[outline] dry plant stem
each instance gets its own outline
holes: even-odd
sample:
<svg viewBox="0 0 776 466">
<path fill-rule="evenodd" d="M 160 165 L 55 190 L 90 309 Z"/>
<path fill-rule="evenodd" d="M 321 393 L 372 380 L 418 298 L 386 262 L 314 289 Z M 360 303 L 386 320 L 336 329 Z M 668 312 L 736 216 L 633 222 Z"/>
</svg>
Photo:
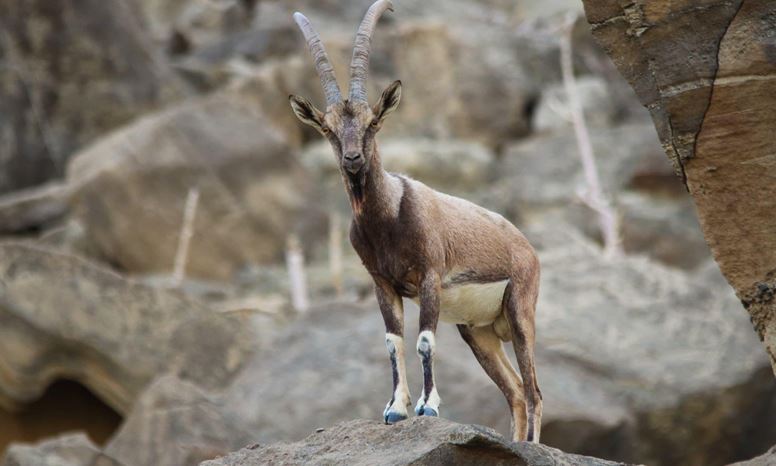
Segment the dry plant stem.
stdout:
<svg viewBox="0 0 776 466">
<path fill-rule="evenodd" d="M 604 194 L 602 190 L 589 133 L 586 124 L 580 101 L 573 70 L 572 51 L 572 36 L 573 26 L 576 20 L 576 14 L 568 13 L 561 40 L 561 68 L 564 86 L 567 96 L 573 126 L 586 183 L 586 190 L 580 197 L 583 202 L 598 214 L 600 227 L 604 242 L 604 250 L 606 257 L 611 258 L 619 256 L 623 253 L 620 236 L 620 219 L 610 199 Z"/>
<path fill-rule="evenodd" d="M 299 239 L 294 235 L 289 235 L 287 242 L 286 260 L 289 275 L 291 299 L 291 303 L 294 310 L 301 313 L 309 310 L 309 302 L 307 290 L 304 266 L 304 260 Z"/>
<path fill-rule="evenodd" d="M 173 277 L 173 286 L 179 287 L 185 277 L 185 270 L 188 259 L 191 239 L 193 235 L 193 229 L 199 197 L 199 189 L 189 189 L 185 203 L 183 220 L 179 237 L 178 246 L 174 262 Z"/>
<path fill-rule="evenodd" d="M 329 262 L 332 284 L 337 297 L 343 296 L 343 263 L 342 234 L 342 223 L 340 214 L 335 211 L 330 214 L 329 219 Z"/>
</svg>

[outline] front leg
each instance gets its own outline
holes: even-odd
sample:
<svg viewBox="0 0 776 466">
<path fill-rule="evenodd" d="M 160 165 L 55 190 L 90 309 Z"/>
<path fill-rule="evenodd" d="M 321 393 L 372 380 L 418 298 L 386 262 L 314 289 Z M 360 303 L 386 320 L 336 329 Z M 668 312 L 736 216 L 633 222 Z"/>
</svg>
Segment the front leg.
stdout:
<svg viewBox="0 0 776 466">
<path fill-rule="evenodd" d="M 435 334 L 439 318 L 440 307 L 441 280 L 436 273 L 431 272 L 424 277 L 419 287 L 420 307 L 420 331 L 417 343 L 417 351 L 421 361 L 423 373 L 423 392 L 415 407 L 415 414 L 425 416 L 439 416 L 440 398 L 438 394 L 434 378 L 433 365 L 433 360 L 435 349 Z"/>
<path fill-rule="evenodd" d="M 396 293 L 392 286 L 382 279 L 375 278 L 375 289 L 378 302 L 385 324 L 386 330 L 385 340 L 391 362 L 393 383 L 392 397 L 383 412 L 384 422 L 390 424 L 406 419 L 411 400 L 407 382 L 405 360 L 403 332 L 403 306 L 401 297 Z"/>
</svg>

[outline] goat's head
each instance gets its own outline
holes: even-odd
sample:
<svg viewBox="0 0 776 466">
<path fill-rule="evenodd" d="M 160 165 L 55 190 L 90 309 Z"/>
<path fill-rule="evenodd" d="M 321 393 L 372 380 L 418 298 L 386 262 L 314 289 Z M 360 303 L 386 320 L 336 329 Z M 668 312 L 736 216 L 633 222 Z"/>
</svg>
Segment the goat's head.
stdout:
<svg viewBox="0 0 776 466">
<path fill-rule="evenodd" d="M 361 197 L 365 177 L 371 168 L 376 153 L 374 139 L 385 119 L 398 106 L 401 95 L 401 81 L 395 81 L 387 88 L 374 106 L 368 105 L 366 86 L 372 35 L 378 20 L 384 11 L 392 8 L 390 0 L 377 0 L 368 10 L 357 32 L 350 69 L 349 98 L 343 99 L 332 67 L 319 36 L 305 16 L 298 12 L 294 14 L 294 18 L 304 35 L 325 93 L 327 104 L 325 112 L 319 110 L 307 99 L 292 94 L 289 98 L 292 109 L 301 121 L 313 127 L 329 140 L 343 176 L 348 182 L 348 187 L 357 200 Z"/>
</svg>

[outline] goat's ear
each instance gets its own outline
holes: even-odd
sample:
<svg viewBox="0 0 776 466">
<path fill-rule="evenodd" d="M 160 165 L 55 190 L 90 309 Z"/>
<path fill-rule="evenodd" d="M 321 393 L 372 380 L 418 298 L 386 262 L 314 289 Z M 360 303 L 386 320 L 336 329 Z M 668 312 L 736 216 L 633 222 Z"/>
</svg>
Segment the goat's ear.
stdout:
<svg viewBox="0 0 776 466">
<path fill-rule="evenodd" d="M 376 104 L 373 111 L 378 122 L 381 122 L 398 107 L 401 97 L 401 87 L 402 89 L 401 81 L 397 80 L 390 85 L 385 90 Z"/>
<path fill-rule="evenodd" d="M 294 95 L 289 95 L 289 101 L 293 111 L 297 117 L 304 123 L 313 127 L 322 132 L 323 130 L 323 115 L 308 99 Z"/>
</svg>

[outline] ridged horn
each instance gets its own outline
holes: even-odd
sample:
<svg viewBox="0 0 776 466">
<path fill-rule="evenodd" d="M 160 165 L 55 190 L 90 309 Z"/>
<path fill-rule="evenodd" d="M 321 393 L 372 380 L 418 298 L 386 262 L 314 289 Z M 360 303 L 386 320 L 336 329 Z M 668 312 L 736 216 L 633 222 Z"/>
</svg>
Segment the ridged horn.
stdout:
<svg viewBox="0 0 776 466">
<path fill-rule="evenodd" d="M 310 22 L 302 13 L 296 12 L 293 17 L 303 34 L 307 43 L 308 48 L 314 61 L 315 67 L 325 94 L 327 105 L 332 105 L 341 101 L 341 94 L 334 71 L 319 35 Z"/>
<path fill-rule="evenodd" d="M 382 14 L 387 10 L 393 11 L 393 6 L 390 0 L 377 0 L 367 11 L 360 25 L 356 35 L 350 69 L 349 97 L 351 101 L 356 101 L 367 102 L 367 96 L 366 83 L 368 75 L 369 57 L 371 49 L 371 39 L 377 23 Z"/>
</svg>

